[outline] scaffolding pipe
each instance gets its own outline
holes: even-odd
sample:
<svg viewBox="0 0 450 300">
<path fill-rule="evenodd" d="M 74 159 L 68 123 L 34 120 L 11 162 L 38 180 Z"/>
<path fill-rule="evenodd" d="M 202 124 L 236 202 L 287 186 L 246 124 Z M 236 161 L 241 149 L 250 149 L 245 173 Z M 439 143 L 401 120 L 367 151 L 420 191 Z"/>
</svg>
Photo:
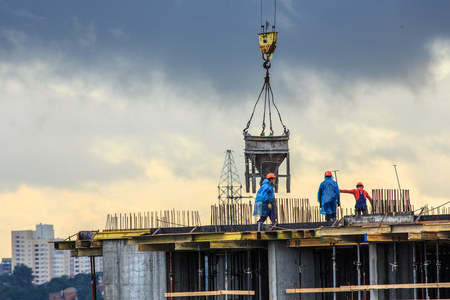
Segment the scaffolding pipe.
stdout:
<svg viewBox="0 0 450 300">
<path fill-rule="evenodd" d="M 333 245 L 333 252 L 332 256 L 333 266 L 333 288 L 336 288 L 336 247 L 334 243 Z M 333 292 L 333 299 L 336 300 L 336 292 Z"/>
<path fill-rule="evenodd" d="M 211 276 L 212 274 L 211 290 L 215 290 L 217 286 L 217 268 L 216 264 L 218 263 L 217 256 L 214 254 L 212 254 L 211 257 Z"/>
<path fill-rule="evenodd" d="M 251 250 L 247 249 L 247 282 L 247 288 L 248 290 L 252 290 L 251 285 L 251 256 L 250 251 Z M 252 299 L 251 298 L 250 294 L 248 299 Z"/>
<path fill-rule="evenodd" d="M 413 283 L 416 284 L 417 282 L 417 270 L 416 255 L 415 242 L 413 242 L 412 245 L 413 248 L 412 249 L 413 269 Z M 417 298 L 417 292 L 416 288 L 413 288 L 414 300 L 418 299 Z"/>
<path fill-rule="evenodd" d="M 201 260 L 201 253 L 199 250 L 198 255 L 198 291 L 202 291 L 202 277 Z"/>
<path fill-rule="evenodd" d="M 170 251 L 169 266 L 169 271 L 170 287 L 170 292 L 173 293 L 173 262 L 172 251 Z M 172 300 L 173 300 L 173 297 L 169 298 Z"/>
<path fill-rule="evenodd" d="M 427 253 L 426 242 L 424 242 L 424 269 L 425 283 L 428 283 L 428 267 L 429 261 L 427 261 Z M 426 299 L 430 299 L 429 295 L 428 286 L 425 290 L 426 294 Z"/>
<path fill-rule="evenodd" d="M 204 257 L 205 263 L 205 291 L 209 291 L 209 260 L 208 255 L 205 255 L 205 259 Z"/>
<path fill-rule="evenodd" d="M 440 267 L 441 265 L 439 259 L 439 240 L 436 240 L 436 282 L 439 283 L 440 281 Z M 437 299 L 440 299 L 440 290 L 438 287 L 437 292 Z"/>
<path fill-rule="evenodd" d="M 360 243 L 357 243 L 357 264 L 358 282 L 358 286 L 362 285 L 361 284 L 361 268 L 360 251 Z M 361 300 L 361 292 L 362 291 L 358 290 L 358 300 Z"/>
<path fill-rule="evenodd" d="M 393 276 L 394 284 L 397 284 L 397 255 L 396 244 L 394 241 L 393 246 L 393 259 L 394 261 L 392 266 L 393 268 Z M 393 289 L 393 294 L 395 300 L 397 297 L 396 289 Z"/>
<path fill-rule="evenodd" d="M 229 251 L 225 250 L 225 290 L 228 290 L 228 252 Z"/>
<path fill-rule="evenodd" d="M 231 252 L 230 255 L 230 290 L 234 290 L 236 289 L 235 282 L 234 274 L 235 260 L 235 256 L 233 252 Z M 235 299 L 235 295 L 231 295 L 231 299 L 233 300 Z"/>
<path fill-rule="evenodd" d="M 92 299 L 95 300 L 97 299 L 96 288 L 97 290 L 96 283 L 96 279 L 95 262 L 95 257 L 91 256 L 90 259 L 91 277 L 91 287 Z"/>
<path fill-rule="evenodd" d="M 261 250 L 258 250 L 258 288 L 259 292 L 258 297 L 259 299 L 263 299 L 261 297 L 262 292 L 261 275 Z"/>
</svg>

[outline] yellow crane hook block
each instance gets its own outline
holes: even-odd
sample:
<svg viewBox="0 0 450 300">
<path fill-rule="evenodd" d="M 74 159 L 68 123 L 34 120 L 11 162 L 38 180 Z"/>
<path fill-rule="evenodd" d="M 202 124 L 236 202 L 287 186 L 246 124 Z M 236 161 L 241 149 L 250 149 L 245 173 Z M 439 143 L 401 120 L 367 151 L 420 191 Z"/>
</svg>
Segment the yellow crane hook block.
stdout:
<svg viewBox="0 0 450 300">
<path fill-rule="evenodd" d="M 277 32 L 265 32 L 259 34 L 259 44 L 260 44 L 259 48 L 262 54 L 263 59 L 266 61 L 270 61 L 275 50 L 276 46 L 277 36 Z"/>
</svg>

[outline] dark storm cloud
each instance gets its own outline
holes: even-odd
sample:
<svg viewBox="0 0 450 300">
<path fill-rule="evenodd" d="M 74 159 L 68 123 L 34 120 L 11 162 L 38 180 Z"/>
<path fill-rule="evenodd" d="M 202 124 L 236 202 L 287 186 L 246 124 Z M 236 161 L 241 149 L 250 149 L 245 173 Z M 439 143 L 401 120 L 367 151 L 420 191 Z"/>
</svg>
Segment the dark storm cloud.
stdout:
<svg viewBox="0 0 450 300">
<path fill-rule="evenodd" d="M 312 69 L 329 70 L 342 76 L 365 77 L 373 79 L 394 80 L 402 80 L 409 77 L 408 73 L 421 73 L 420 69 L 430 60 L 425 46 L 433 39 L 439 37 L 450 37 L 450 19 L 447 14 L 450 9 L 450 2 L 446 1 L 306 1 L 292 1 L 294 14 L 286 10 L 286 16 L 292 19 L 293 26 L 286 29 L 280 28 L 279 54 L 282 59 L 288 61 L 295 61 Z"/>
<path fill-rule="evenodd" d="M 260 1 L 204 1 L 139 2 L 105 1 L 78 1 L 74 2 L 48 1 L 42 3 L 33 1 L 3 2 L 0 14 L 2 30 L 15 31 L 17 36 L 25 33 L 34 44 L 37 40 L 41 47 L 57 49 L 79 64 L 91 67 L 98 65 L 115 66 L 112 58 L 119 55 L 129 58 L 137 74 L 153 68 L 163 66 L 168 75 L 175 80 L 188 82 L 197 75 L 212 78 L 211 83 L 219 90 L 235 96 L 254 88 L 257 83 L 262 81 L 263 74 L 257 41 L 257 34 L 260 29 Z M 424 46 L 433 38 L 450 36 L 450 20 L 447 13 L 450 9 L 450 2 L 445 1 L 309 1 L 279 1 L 277 15 L 277 29 L 280 33 L 278 47 L 275 54 L 273 74 L 284 71 L 276 67 L 278 61 L 311 69 L 326 70 L 343 76 L 359 78 L 364 77 L 387 80 L 418 80 L 423 78 L 420 69 L 430 60 Z M 264 1 L 264 18 L 273 19 L 271 1 Z M 2 43 L 2 47 L 11 49 L 14 39 L 10 38 L 8 43 Z"/>
</svg>

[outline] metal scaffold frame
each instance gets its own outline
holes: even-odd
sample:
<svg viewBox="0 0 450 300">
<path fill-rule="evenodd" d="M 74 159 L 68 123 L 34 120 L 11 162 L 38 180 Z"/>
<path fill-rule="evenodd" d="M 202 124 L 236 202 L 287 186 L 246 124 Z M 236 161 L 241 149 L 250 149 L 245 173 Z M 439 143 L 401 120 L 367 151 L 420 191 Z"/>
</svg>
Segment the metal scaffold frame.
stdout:
<svg viewBox="0 0 450 300">
<path fill-rule="evenodd" d="M 219 208 L 225 208 L 223 209 L 219 209 L 219 225 L 234 225 L 241 224 L 242 218 L 241 211 L 234 208 L 242 203 L 242 186 L 233 156 L 232 150 L 227 150 L 218 186 L 218 200 Z"/>
</svg>

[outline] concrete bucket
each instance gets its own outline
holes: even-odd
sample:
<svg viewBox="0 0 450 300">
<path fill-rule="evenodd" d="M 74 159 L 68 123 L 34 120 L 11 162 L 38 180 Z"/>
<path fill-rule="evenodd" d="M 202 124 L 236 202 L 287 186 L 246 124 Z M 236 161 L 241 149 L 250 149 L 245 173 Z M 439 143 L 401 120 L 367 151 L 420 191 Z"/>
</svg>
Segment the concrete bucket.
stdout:
<svg viewBox="0 0 450 300">
<path fill-rule="evenodd" d="M 286 192 L 290 194 L 290 167 L 289 148 L 288 143 L 289 139 L 289 135 L 275 136 L 252 136 L 249 134 L 244 135 L 245 145 L 245 151 L 244 149 L 246 168 L 245 174 L 246 188 L 246 193 L 250 192 L 250 184 L 252 188 L 252 193 L 256 193 L 256 178 L 260 177 L 260 185 L 268 173 L 274 173 L 277 177 L 274 188 L 276 193 L 278 190 L 278 183 L 280 177 L 286 178 Z M 286 158 L 286 174 L 280 174 L 278 169 Z"/>
</svg>

